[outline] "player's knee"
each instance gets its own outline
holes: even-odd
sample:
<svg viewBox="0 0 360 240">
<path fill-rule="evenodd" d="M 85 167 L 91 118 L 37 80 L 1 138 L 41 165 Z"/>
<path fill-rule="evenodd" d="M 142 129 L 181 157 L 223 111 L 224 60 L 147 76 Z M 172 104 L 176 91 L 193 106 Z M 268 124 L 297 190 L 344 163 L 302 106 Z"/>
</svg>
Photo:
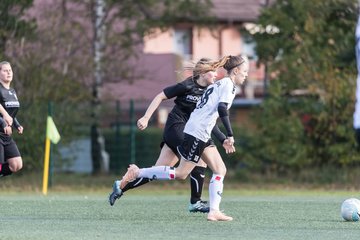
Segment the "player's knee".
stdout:
<svg viewBox="0 0 360 240">
<path fill-rule="evenodd" d="M 9 167 L 11 171 L 15 173 L 16 172 L 22 169 L 23 165 L 23 163 L 21 159 L 16 159 L 18 160 L 10 161 L 9 162 Z"/>
<path fill-rule="evenodd" d="M 19 171 L 22 167 L 23 166 L 16 166 L 18 165 L 12 167 L 10 166 L 9 165 L 10 170 L 14 173 Z"/>
<path fill-rule="evenodd" d="M 17 171 L 21 170 L 23 167 L 23 163 L 24 162 L 20 161 L 17 166 Z"/>
<path fill-rule="evenodd" d="M 216 172 L 216 174 L 218 174 L 224 176 L 226 175 L 227 170 L 225 166 L 221 166 L 223 167 L 219 167 Z"/>
</svg>

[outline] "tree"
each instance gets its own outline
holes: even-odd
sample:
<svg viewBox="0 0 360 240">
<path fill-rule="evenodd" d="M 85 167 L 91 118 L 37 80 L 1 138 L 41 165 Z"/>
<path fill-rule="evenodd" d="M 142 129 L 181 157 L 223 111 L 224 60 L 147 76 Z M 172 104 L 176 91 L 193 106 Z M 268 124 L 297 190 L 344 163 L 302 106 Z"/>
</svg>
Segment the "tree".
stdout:
<svg viewBox="0 0 360 240">
<path fill-rule="evenodd" d="M 92 118 L 93 120 L 91 126 L 91 148 L 93 168 L 94 173 L 105 172 L 109 169 L 106 165 L 108 165 L 105 152 L 104 139 L 99 130 L 99 104 L 100 106 L 99 90 L 102 84 L 103 80 L 103 74 L 104 70 L 103 65 L 103 57 L 106 46 L 105 37 L 106 37 L 105 12 L 105 0 L 94 0 L 93 3 L 93 16 L 92 20 L 93 32 L 93 51 L 94 73 L 94 77 L 92 90 L 93 90 L 92 97 L 93 95 L 92 104 Z"/>
<path fill-rule="evenodd" d="M 6 52 L 16 67 L 17 74 L 22 77 L 17 86 L 26 98 L 21 100 L 46 101 L 64 101 L 76 111 L 74 104 L 78 101 L 88 99 L 90 113 L 83 111 L 77 111 L 77 114 L 70 115 L 85 119 L 92 115 L 91 128 L 93 133 L 93 159 L 94 173 L 98 173 L 101 160 L 99 137 L 101 138 L 101 133 L 98 128 L 101 116 L 100 87 L 106 82 L 133 80 L 136 69 L 136 57 L 141 51 L 141 46 L 145 35 L 153 33 L 155 27 L 163 30 L 180 22 L 191 22 L 202 24 L 209 22 L 212 18 L 207 16 L 207 11 L 211 0 L 182 0 L 178 1 L 164 0 L 125 1 L 107 0 L 56 0 L 38 1 L 42 8 L 41 12 L 34 9 L 33 13 L 25 13 L 24 19 L 37 18 L 38 27 L 32 39 L 27 38 L 20 34 L 22 41 L 8 41 Z M 62 127 L 69 130 L 74 125 L 68 115 L 70 110 L 59 112 Z M 42 121 L 39 116 L 33 116 L 37 126 L 41 125 Z M 28 83 L 32 81 L 32 77 L 39 83 L 33 86 Z M 38 92 L 35 86 L 40 87 L 44 90 L 45 94 Z M 66 99 L 65 96 L 78 96 L 73 98 Z M 35 71 L 29 67 L 41 70 Z M 34 137 L 41 138 L 34 133 Z M 73 92 L 78 89 L 78 94 Z"/>
<path fill-rule="evenodd" d="M 127 78 L 131 75 L 127 64 L 121 65 L 126 68 L 116 66 L 119 70 L 111 72 L 102 66 L 106 65 L 108 69 L 113 69 L 111 63 L 114 56 L 117 58 L 116 62 L 124 62 L 129 64 L 129 58 L 133 58 L 132 55 L 136 55 L 136 49 L 142 42 L 145 35 L 151 33 L 156 28 L 165 29 L 177 23 L 186 21 L 199 22 L 204 21 L 205 11 L 208 6 L 200 1 L 193 1 L 189 0 L 179 1 L 155 1 L 151 0 L 143 1 L 132 1 L 128 0 L 119 2 L 117 1 L 93 0 L 91 2 L 93 13 L 92 23 L 93 29 L 93 34 L 94 78 L 93 84 L 92 115 L 91 136 L 93 169 L 94 173 L 100 172 L 101 166 L 105 165 L 104 143 L 102 135 L 99 129 L 99 113 L 100 101 L 99 90 L 103 83 L 104 79 L 119 79 L 119 76 Z M 113 35 L 108 35 L 106 29 L 110 29 Z M 113 45 L 117 46 L 119 51 L 113 51 Z M 114 35 L 117 43 L 112 43 L 111 39 L 114 39 Z M 114 76 L 114 72 L 119 73 Z M 116 25 L 116 21 L 120 26 Z"/>
<path fill-rule="evenodd" d="M 67 9 L 62 7 L 63 1 L 56 4 L 49 3 L 42 6 L 42 11 L 36 12 L 24 13 L 21 19 L 34 19 L 39 25 L 32 33 L 30 38 L 24 33 L 17 38 L 10 34 L 6 44 L 6 59 L 11 62 L 14 70 L 14 80 L 13 84 L 19 95 L 21 106 L 18 118 L 25 128 L 25 132 L 19 139 L 18 144 L 27 163 L 23 166 L 27 169 L 39 169 L 43 162 L 43 152 L 46 122 L 47 106 L 49 101 L 54 102 L 54 118 L 62 136 L 62 143 L 68 143 L 78 132 L 76 128 L 79 124 L 86 124 L 86 120 L 90 114 L 86 109 L 90 109 L 89 104 L 85 105 L 84 102 L 89 102 L 90 96 L 86 83 L 86 77 L 89 71 L 87 67 L 89 61 L 86 57 L 91 52 L 90 43 L 86 45 L 83 41 L 74 41 L 84 34 L 84 29 L 77 19 L 68 19 Z M 72 14 L 77 15 L 76 8 Z M 14 133 L 14 139 L 18 138 Z"/>
<path fill-rule="evenodd" d="M 269 64 L 269 71 L 272 76 L 269 91 L 269 96 L 265 100 L 260 112 L 256 116 L 257 130 L 256 134 L 262 138 L 253 138 L 252 146 L 248 145 L 249 149 L 259 149 L 248 155 L 252 159 L 256 159 L 264 166 L 271 166 L 277 169 L 300 169 L 306 166 L 323 166 L 331 164 L 337 166 L 342 166 L 355 163 L 360 161 L 355 153 L 352 125 L 352 120 L 355 86 L 355 75 L 356 71 L 354 49 L 354 32 L 357 16 L 357 4 L 355 0 L 279 0 L 262 12 L 257 25 L 257 31 L 252 36 L 257 44 L 256 50 L 259 57 L 259 62 Z"/>
<path fill-rule="evenodd" d="M 33 0 L 2 0 L 0 3 L 0 56 L 4 54 L 6 50 L 6 44 L 8 39 L 13 38 L 18 38 L 23 36 L 28 35 L 33 31 L 35 26 L 33 21 L 27 21 L 21 18 L 25 10 L 31 7 Z"/>
</svg>

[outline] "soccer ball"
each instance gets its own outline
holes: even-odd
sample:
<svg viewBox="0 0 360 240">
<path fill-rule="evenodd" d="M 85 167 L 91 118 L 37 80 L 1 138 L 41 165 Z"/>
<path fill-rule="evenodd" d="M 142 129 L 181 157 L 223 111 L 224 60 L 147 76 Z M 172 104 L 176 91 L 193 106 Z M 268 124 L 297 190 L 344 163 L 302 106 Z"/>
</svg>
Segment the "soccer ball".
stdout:
<svg viewBox="0 0 360 240">
<path fill-rule="evenodd" d="M 355 198 L 349 198 L 344 201 L 341 206 L 341 216 L 347 221 L 359 221 L 360 217 L 360 200 Z"/>
</svg>

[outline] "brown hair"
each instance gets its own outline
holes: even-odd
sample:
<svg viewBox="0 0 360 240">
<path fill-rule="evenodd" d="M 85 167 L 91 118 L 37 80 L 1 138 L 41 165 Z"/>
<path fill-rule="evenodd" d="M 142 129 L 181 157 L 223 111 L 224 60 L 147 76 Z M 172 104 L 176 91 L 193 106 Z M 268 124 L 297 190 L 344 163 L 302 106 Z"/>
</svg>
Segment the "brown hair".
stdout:
<svg viewBox="0 0 360 240">
<path fill-rule="evenodd" d="M 233 56 L 231 55 L 226 57 L 227 59 L 225 63 L 224 63 L 222 67 L 226 70 L 227 70 L 228 74 L 230 74 L 232 70 L 233 69 L 241 65 L 246 62 L 246 58 L 242 56 Z"/>
</svg>

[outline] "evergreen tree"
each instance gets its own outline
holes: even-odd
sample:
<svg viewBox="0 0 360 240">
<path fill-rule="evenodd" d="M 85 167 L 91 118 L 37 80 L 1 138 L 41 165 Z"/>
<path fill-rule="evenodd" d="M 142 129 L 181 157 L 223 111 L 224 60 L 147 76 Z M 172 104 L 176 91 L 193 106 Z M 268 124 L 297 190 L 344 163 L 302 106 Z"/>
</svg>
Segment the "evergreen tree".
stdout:
<svg viewBox="0 0 360 240">
<path fill-rule="evenodd" d="M 256 50 L 259 57 L 259 62 L 269 65 L 268 73 L 271 79 L 268 94 L 254 120 L 257 125 L 257 132 L 244 145 L 244 149 L 251 150 L 243 152 L 247 157 L 248 164 L 256 164 L 267 170 L 299 170 L 305 167 L 323 166 L 327 165 L 342 166 L 359 162 L 360 158 L 355 152 L 355 145 L 352 126 L 352 120 L 356 83 L 355 47 L 354 34 L 357 17 L 357 0 L 279 0 L 262 12 L 256 29 L 252 29 L 252 36 L 257 45 Z"/>
</svg>

